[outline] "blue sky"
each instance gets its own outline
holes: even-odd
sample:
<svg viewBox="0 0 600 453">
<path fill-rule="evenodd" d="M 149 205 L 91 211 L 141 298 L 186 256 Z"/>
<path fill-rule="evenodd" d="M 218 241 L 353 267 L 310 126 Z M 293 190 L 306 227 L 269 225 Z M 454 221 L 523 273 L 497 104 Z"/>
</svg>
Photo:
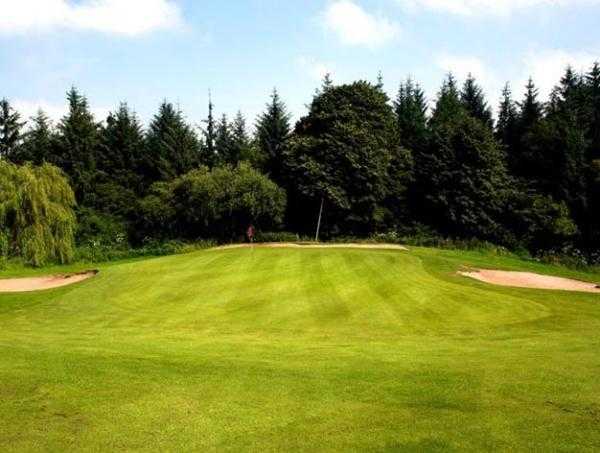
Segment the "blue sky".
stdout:
<svg viewBox="0 0 600 453">
<path fill-rule="evenodd" d="M 335 83 L 361 79 L 375 80 L 380 69 L 390 95 L 394 94 L 400 81 L 409 74 L 423 84 L 429 98 L 433 98 L 445 73 L 451 69 L 461 81 L 468 72 L 475 73 L 495 108 L 503 83 L 510 80 L 517 95 L 530 74 L 545 94 L 559 78 L 567 62 L 582 70 L 600 57 L 600 0 L 233 0 L 227 1 L 175 0 L 0 0 L 0 95 L 8 98 L 27 116 L 41 106 L 55 119 L 64 111 L 64 93 L 73 84 L 87 95 L 99 119 L 124 99 L 148 122 L 164 98 L 180 105 L 190 122 L 199 124 L 207 112 L 207 92 L 211 88 L 217 112 L 231 115 L 240 109 L 252 120 L 262 109 L 273 87 L 277 87 L 296 119 L 302 114 L 324 72 L 332 72 Z"/>
</svg>

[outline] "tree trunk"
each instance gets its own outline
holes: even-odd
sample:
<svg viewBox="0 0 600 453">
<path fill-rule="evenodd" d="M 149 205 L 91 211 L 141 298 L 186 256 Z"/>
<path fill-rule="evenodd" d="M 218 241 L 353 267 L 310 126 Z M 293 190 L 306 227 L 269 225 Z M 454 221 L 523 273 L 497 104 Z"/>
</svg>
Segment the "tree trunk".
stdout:
<svg viewBox="0 0 600 453">
<path fill-rule="evenodd" d="M 319 240 L 320 231 L 322 216 L 324 204 L 324 197 L 321 198 L 321 202 L 318 220 L 317 227 L 316 231 L 315 242 L 318 242 Z"/>
</svg>

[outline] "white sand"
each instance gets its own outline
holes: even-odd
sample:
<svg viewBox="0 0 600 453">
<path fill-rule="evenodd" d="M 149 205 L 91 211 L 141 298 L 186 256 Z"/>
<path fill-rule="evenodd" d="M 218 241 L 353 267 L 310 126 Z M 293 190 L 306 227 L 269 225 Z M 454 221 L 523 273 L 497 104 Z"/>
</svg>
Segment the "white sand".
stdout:
<svg viewBox="0 0 600 453">
<path fill-rule="evenodd" d="M 579 292 L 600 293 L 600 289 L 597 284 L 591 283 L 560 277 L 551 276 L 525 272 L 517 272 L 493 270 L 475 270 L 471 271 L 458 272 L 459 274 L 483 282 L 496 285 L 512 287 L 572 291 Z"/>
<path fill-rule="evenodd" d="M 60 275 L 40 277 L 5 279 L 0 279 L 0 292 L 4 293 L 23 292 L 29 292 L 49 289 L 67 286 L 86 280 L 96 275 L 97 271 L 91 271 L 83 273 L 67 275 Z"/>
</svg>

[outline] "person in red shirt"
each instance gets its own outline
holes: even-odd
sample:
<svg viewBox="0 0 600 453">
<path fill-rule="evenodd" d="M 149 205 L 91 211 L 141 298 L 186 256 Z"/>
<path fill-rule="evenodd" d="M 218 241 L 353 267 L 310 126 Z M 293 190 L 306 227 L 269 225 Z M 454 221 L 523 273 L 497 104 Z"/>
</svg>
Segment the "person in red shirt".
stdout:
<svg viewBox="0 0 600 453">
<path fill-rule="evenodd" d="M 248 241 L 251 243 L 253 243 L 254 238 L 255 234 L 255 229 L 253 225 L 250 225 L 247 230 L 246 234 L 247 234 Z"/>
</svg>

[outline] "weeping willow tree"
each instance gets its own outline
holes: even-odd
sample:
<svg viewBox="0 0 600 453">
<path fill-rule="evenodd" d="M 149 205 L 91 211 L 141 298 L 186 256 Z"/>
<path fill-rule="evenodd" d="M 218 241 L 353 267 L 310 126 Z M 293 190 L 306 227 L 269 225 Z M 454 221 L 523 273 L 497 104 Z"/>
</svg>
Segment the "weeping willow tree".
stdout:
<svg viewBox="0 0 600 453">
<path fill-rule="evenodd" d="M 30 265 L 41 266 L 51 261 L 66 263 L 73 258 L 76 221 L 74 212 L 75 200 L 74 194 L 66 178 L 58 168 L 48 164 L 37 167 L 29 165 L 19 166 L 0 160 L 0 252 L 6 255 L 23 257 Z"/>
</svg>

